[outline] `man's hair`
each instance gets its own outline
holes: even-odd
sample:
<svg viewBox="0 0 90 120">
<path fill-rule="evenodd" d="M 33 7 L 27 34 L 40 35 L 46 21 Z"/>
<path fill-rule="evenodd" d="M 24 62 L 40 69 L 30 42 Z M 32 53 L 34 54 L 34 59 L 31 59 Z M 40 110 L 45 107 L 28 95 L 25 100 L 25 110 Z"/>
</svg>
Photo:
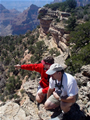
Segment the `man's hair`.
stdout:
<svg viewBox="0 0 90 120">
<path fill-rule="evenodd" d="M 54 62 L 54 58 L 51 56 L 47 56 L 49 57 L 45 57 L 43 60 L 46 62 L 44 63 L 48 63 L 53 64 Z"/>
<path fill-rule="evenodd" d="M 64 74 L 64 70 L 61 70 L 56 72 L 62 72 L 60 73 Z"/>
</svg>

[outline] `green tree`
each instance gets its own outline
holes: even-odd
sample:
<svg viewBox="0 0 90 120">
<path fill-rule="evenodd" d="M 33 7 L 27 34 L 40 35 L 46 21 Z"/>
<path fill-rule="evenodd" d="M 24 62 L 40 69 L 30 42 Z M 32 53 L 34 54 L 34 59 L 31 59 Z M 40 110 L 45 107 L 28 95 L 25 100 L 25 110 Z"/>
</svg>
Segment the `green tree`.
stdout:
<svg viewBox="0 0 90 120">
<path fill-rule="evenodd" d="M 69 42 L 72 43 L 71 48 L 72 46 L 71 53 L 71 57 L 66 60 L 67 67 L 68 65 L 67 71 L 71 72 L 73 74 L 77 73 L 75 72 L 80 72 L 80 68 L 84 65 L 86 65 L 90 63 L 90 29 L 89 25 L 90 27 L 90 22 L 86 22 L 88 23 L 84 23 L 80 25 L 78 25 L 75 29 L 75 31 L 71 32 L 70 37 L 71 35 L 71 38 Z"/>
<path fill-rule="evenodd" d="M 75 31 L 71 32 L 71 35 L 70 33 L 71 38 L 69 42 L 76 44 L 73 46 L 73 51 L 72 49 L 73 52 L 81 50 L 79 49 L 83 47 L 87 44 L 89 44 L 90 40 L 90 26 L 89 28 L 90 24 L 90 21 L 79 25 L 75 28 Z"/>
<path fill-rule="evenodd" d="M 77 5 L 77 4 L 76 0 L 66 0 L 67 4 L 70 9 L 75 9 Z"/>
<path fill-rule="evenodd" d="M 76 22 L 76 18 L 73 16 L 69 17 L 69 19 L 65 22 L 67 23 L 66 30 L 70 31 L 74 31 L 74 29 L 77 25 Z"/>
</svg>

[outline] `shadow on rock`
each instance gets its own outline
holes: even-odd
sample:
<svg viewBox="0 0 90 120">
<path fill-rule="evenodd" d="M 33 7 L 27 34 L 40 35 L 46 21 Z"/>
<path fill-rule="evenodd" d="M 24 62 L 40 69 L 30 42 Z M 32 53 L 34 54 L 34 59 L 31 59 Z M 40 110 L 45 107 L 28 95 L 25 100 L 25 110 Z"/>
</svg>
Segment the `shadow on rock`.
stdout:
<svg viewBox="0 0 90 120">
<path fill-rule="evenodd" d="M 66 114 L 65 115 L 63 119 L 64 120 L 86 120 L 86 116 L 85 116 L 84 112 L 81 111 L 79 105 L 76 103 L 71 106 L 71 110 Z"/>
<path fill-rule="evenodd" d="M 90 120 L 90 116 L 86 116 L 84 112 L 81 111 L 79 105 L 76 103 L 72 105 L 71 108 L 71 109 L 68 113 L 64 114 L 63 119 L 61 120 Z M 50 117 L 52 118 L 49 120 L 60 120 L 59 116 L 58 116 L 54 118 Z"/>
</svg>

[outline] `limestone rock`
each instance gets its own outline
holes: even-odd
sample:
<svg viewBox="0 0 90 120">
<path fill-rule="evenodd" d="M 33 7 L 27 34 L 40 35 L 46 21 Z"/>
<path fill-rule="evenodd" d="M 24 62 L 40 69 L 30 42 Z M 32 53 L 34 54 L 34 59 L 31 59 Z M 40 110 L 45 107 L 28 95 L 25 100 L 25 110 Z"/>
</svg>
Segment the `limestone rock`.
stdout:
<svg viewBox="0 0 90 120">
<path fill-rule="evenodd" d="M 0 116 L 1 120 L 25 120 L 26 118 L 24 109 L 23 111 L 18 104 L 12 102 L 8 102 L 8 103 L 1 107 L 0 108 Z"/>
<path fill-rule="evenodd" d="M 60 49 L 61 47 L 60 53 L 61 51 L 61 55 L 64 51 L 65 53 L 65 50 L 63 50 L 61 44 L 58 43 L 62 41 L 66 46 L 68 46 L 67 42 L 70 38 L 69 37 L 69 32 L 65 31 L 65 26 L 64 28 L 65 24 L 63 21 L 64 16 L 66 18 L 67 18 L 71 15 L 70 14 L 65 12 L 66 13 L 62 12 L 58 11 L 59 10 L 55 11 L 50 9 L 48 9 L 44 7 L 39 9 L 39 13 L 43 13 L 42 17 L 40 19 L 40 33 L 43 35 L 50 33 L 53 37 L 53 39 L 55 43 L 59 48 Z M 55 21 L 57 20 L 55 19 L 59 19 L 60 21 L 59 23 Z"/>
<path fill-rule="evenodd" d="M 48 9 L 44 7 L 38 9 L 38 13 L 46 13 Z"/>
<path fill-rule="evenodd" d="M 81 73 L 85 76 L 86 76 L 90 77 L 90 65 L 86 65 L 88 66 L 83 66 L 81 69 L 83 73 Z"/>
</svg>

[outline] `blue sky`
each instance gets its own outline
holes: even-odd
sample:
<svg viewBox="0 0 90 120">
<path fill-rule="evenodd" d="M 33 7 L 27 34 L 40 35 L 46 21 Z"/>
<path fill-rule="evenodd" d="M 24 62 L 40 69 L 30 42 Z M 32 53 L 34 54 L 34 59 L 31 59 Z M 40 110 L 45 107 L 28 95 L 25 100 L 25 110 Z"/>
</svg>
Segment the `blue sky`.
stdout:
<svg viewBox="0 0 90 120">
<path fill-rule="evenodd" d="M 5 8 L 10 9 L 14 9 L 14 8 L 20 11 L 22 11 L 26 9 L 32 4 L 34 4 L 38 6 L 38 7 L 42 7 L 46 4 L 48 4 L 54 1 L 55 0 L 0 0 L 0 2 Z"/>
</svg>

